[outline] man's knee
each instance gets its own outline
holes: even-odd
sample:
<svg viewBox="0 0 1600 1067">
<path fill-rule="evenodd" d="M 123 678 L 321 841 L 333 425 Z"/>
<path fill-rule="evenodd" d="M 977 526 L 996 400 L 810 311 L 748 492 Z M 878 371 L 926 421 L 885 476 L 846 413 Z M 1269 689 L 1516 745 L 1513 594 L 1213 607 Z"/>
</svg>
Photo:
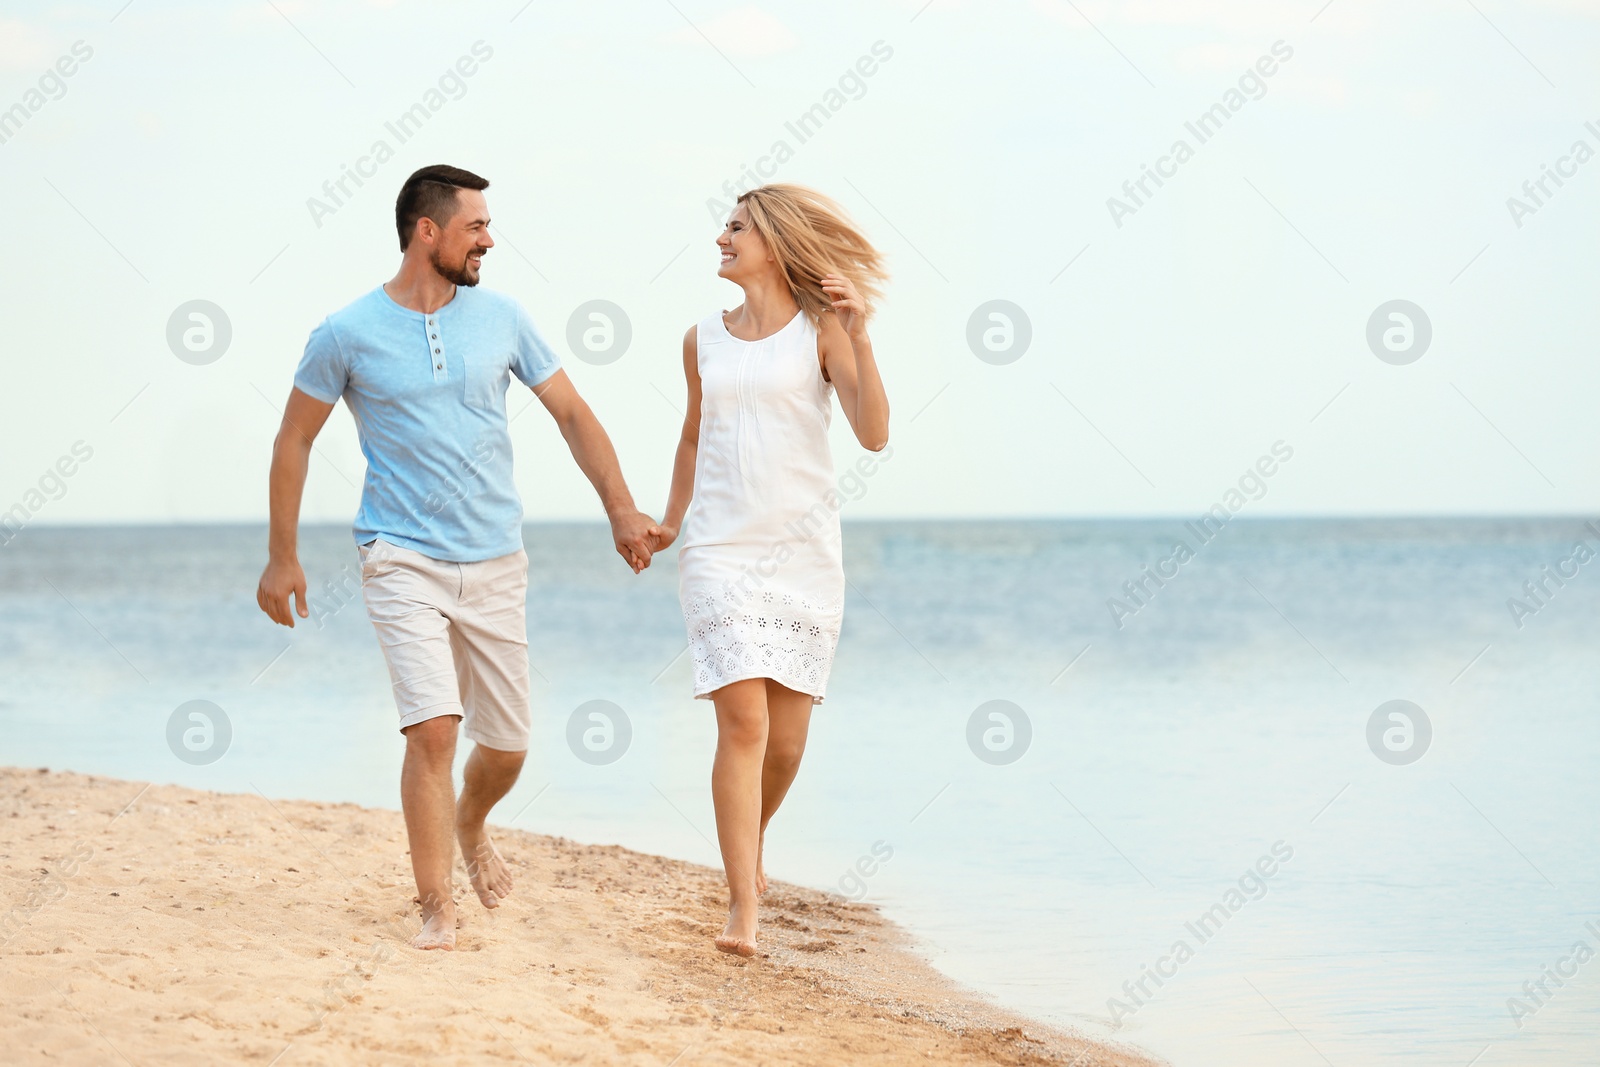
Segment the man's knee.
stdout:
<svg viewBox="0 0 1600 1067">
<path fill-rule="evenodd" d="M 478 741 L 474 749 L 475 756 L 484 763 L 486 767 L 498 775 L 518 775 L 526 759 L 526 749 L 516 750 L 509 750 L 490 747 Z"/>
<path fill-rule="evenodd" d="M 430 762 L 449 764 L 453 762 L 455 751 L 460 717 L 455 715 L 442 715 L 422 721 L 404 729 L 408 751 Z"/>
</svg>

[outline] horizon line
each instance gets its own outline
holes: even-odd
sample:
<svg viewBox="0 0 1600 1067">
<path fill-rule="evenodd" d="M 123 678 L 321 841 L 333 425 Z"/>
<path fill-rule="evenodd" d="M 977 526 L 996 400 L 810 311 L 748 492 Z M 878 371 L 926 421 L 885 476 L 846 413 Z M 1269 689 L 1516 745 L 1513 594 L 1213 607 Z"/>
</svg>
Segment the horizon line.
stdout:
<svg viewBox="0 0 1600 1067">
<path fill-rule="evenodd" d="M 1492 511 L 1329 512 L 1232 513 L 1226 521 L 1265 522 L 1321 521 L 1502 521 L 1506 520 L 1549 521 L 1594 521 L 1597 513 L 1558 511 Z M 1203 509 L 1189 512 L 1042 514 L 936 514 L 856 517 L 840 516 L 841 524 L 996 523 L 1149 522 L 1185 521 L 1211 514 Z M 251 519 L 115 519 L 30 523 L 12 534 L 14 537 L 29 529 L 64 530 L 104 528 L 267 527 L 269 518 Z M 602 518 L 523 518 L 521 526 L 607 525 Z M 352 520 L 301 521 L 300 528 L 348 528 Z"/>
</svg>

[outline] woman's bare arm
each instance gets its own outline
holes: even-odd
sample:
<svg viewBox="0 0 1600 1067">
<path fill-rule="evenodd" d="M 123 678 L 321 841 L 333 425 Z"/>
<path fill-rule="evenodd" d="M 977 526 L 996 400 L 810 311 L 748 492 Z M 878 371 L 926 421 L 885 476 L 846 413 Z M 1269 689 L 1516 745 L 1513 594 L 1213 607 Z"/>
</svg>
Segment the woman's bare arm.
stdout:
<svg viewBox="0 0 1600 1067">
<path fill-rule="evenodd" d="M 865 326 L 864 303 L 848 280 L 838 275 L 828 275 L 823 278 L 823 288 L 833 300 L 835 314 L 822 316 L 819 344 L 824 371 L 838 393 L 840 405 L 859 442 L 870 451 L 880 451 L 888 445 L 890 407 Z"/>
<path fill-rule="evenodd" d="M 697 328 L 692 326 L 685 334 L 683 342 L 683 364 L 687 390 L 687 408 L 674 463 L 670 492 L 663 520 L 650 531 L 655 538 L 655 551 L 659 551 L 672 543 L 677 537 L 692 497 L 695 471 L 697 463 L 701 400 L 701 385 L 697 362 Z"/>
</svg>

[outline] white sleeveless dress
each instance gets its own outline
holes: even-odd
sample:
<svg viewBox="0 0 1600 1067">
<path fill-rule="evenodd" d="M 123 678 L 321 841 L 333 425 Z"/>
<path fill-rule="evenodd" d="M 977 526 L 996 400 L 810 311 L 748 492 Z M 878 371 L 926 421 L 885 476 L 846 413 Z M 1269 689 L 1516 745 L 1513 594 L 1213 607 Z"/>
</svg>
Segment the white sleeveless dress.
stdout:
<svg viewBox="0 0 1600 1067">
<path fill-rule="evenodd" d="M 802 310 L 770 337 L 748 342 L 733 337 L 717 313 L 697 325 L 697 363 L 702 386 L 701 420 L 692 501 L 683 529 L 679 556 L 680 600 L 687 627 L 696 698 L 708 699 L 714 690 L 740 679 L 765 677 L 822 702 L 840 632 L 845 588 L 839 519 L 842 500 L 836 485 L 828 439 L 834 385 L 823 377 L 819 361 L 816 327 Z"/>
</svg>

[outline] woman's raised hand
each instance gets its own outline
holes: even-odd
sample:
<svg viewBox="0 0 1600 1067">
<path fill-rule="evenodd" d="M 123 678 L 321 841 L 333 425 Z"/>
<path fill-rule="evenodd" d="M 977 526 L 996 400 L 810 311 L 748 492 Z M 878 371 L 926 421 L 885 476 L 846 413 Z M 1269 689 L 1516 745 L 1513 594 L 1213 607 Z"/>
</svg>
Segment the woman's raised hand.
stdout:
<svg viewBox="0 0 1600 1067">
<path fill-rule="evenodd" d="M 842 275 L 830 273 L 822 277 L 821 286 L 830 299 L 840 324 L 853 342 L 866 336 L 866 311 L 865 302 L 849 279 Z"/>
</svg>

